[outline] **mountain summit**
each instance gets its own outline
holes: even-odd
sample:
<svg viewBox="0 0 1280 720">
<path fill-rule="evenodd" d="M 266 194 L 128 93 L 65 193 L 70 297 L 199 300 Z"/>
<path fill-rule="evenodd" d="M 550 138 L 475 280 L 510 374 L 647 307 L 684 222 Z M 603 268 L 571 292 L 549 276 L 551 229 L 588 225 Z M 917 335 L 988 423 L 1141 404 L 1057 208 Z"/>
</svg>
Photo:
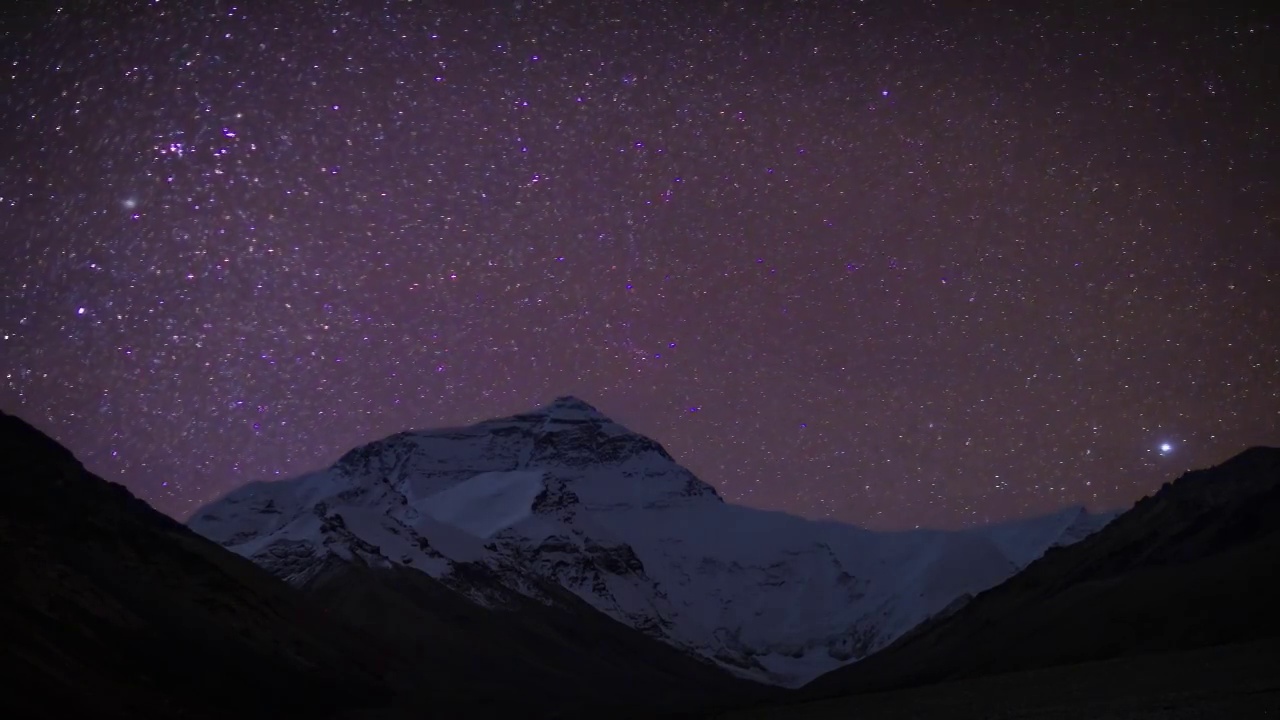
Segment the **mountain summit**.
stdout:
<svg viewBox="0 0 1280 720">
<path fill-rule="evenodd" d="M 537 410 L 462 427 L 401 433 L 350 451 L 330 468 L 286 481 L 248 484 L 193 515 L 190 527 L 296 585 L 306 585 L 335 566 L 403 567 L 423 572 L 478 604 L 499 608 L 515 593 L 551 605 L 562 602 L 561 589 L 618 621 L 743 676 L 791 686 L 877 650 L 962 596 L 974 594 L 1007 578 L 1050 546 L 1072 542 L 1108 520 L 1073 509 L 1043 518 L 969 531 L 880 533 L 729 504 L 655 442 L 616 423 L 579 398 L 564 396 Z"/>
<path fill-rule="evenodd" d="M 603 418 L 602 414 L 593 406 L 587 402 L 574 396 L 568 395 L 557 397 L 548 405 L 539 410 L 549 415 L 578 415 L 591 418 Z"/>
</svg>

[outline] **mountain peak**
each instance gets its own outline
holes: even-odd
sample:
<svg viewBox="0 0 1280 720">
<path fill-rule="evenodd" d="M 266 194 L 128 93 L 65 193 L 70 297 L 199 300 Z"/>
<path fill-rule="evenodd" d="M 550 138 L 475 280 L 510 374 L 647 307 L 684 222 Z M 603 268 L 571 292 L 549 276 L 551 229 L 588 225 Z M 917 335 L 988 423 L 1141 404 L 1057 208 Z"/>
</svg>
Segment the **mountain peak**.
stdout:
<svg viewBox="0 0 1280 720">
<path fill-rule="evenodd" d="M 603 417 L 599 410 L 585 401 L 575 396 L 570 395 L 558 396 L 548 405 L 542 408 L 542 412 L 549 414 L 569 413 L 593 415 Z"/>
</svg>

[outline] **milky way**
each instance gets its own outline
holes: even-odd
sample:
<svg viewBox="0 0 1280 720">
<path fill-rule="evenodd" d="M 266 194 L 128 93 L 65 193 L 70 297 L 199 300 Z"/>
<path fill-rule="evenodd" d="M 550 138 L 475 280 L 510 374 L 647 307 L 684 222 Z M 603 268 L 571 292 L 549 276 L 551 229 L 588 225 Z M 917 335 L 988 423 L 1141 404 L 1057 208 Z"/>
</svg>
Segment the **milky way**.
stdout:
<svg viewBox="0 0 1280 720">
<path fill-rule="evenodd" d="M 1263 15 L 1084 2 L 1033 12 L 918 3 L 554 2 L 423 2 L 242 3 L 115 2 L 5 15 L 0 53 L 0 229 L 0 409 L 23 416 L 66 444 L 92 469 L 178 517 L 247 480 L 288 476 L 326 465 L 352 446 L 405 429 L 467 423 L 526 410 L 562 394 L 579 395 L 630 428 L 652 436 L 731 501 L 885 528 L 971 525 L 1070 506 L 1123 507 L 1189 467 L 1213 464 L 1252 444 L 1280 442 L 1280 81 L 1280 23 Z"/>
</svg>

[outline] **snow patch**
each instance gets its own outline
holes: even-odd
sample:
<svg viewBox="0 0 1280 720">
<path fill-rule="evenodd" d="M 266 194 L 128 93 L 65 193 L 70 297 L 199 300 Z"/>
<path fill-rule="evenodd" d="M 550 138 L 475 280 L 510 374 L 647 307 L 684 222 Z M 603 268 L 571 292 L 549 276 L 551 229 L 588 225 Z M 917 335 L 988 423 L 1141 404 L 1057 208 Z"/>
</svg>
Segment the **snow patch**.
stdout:
<svg viewBox="0 0 1280 720">
<path fill-rule="evenodd" d="M 540 470 L 518 470 L 514 471 L 481 473 L 454 486 L 434 494 L 418 504 L 417 508 L 439 522 L 461 529 L 477 537 L 486 538 L 531 516 L 533 502 L 544 489 L 544 472 Z"/>
</svg>

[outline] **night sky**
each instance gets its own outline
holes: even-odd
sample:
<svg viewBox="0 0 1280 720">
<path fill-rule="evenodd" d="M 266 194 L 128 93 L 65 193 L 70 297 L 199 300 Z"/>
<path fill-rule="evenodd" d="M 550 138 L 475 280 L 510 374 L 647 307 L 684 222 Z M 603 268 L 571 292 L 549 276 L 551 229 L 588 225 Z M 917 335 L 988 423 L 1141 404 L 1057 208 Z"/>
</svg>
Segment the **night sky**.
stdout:
<svg viewBox="0 0 1280 720">
<path fill-rule="evenodd" d="M 406 429 L 470 423 L 575 394 L 665 447 L 731 501 L 880 528 L 955 527 L 1083 505 L 1122 508 L 1179 474 L 1280 436 L 1280 17 L 1159 2 L 1070 2 L 1055 10 L 968 8 L 966 3 L 740 2 L 117 2 L 6 10 L 0 37 L 0 409 L 24 417 L 66 444 L 92 469 L 179 518 L 240 483 L 321 468 L 355 445 Z"/>
</svg>

